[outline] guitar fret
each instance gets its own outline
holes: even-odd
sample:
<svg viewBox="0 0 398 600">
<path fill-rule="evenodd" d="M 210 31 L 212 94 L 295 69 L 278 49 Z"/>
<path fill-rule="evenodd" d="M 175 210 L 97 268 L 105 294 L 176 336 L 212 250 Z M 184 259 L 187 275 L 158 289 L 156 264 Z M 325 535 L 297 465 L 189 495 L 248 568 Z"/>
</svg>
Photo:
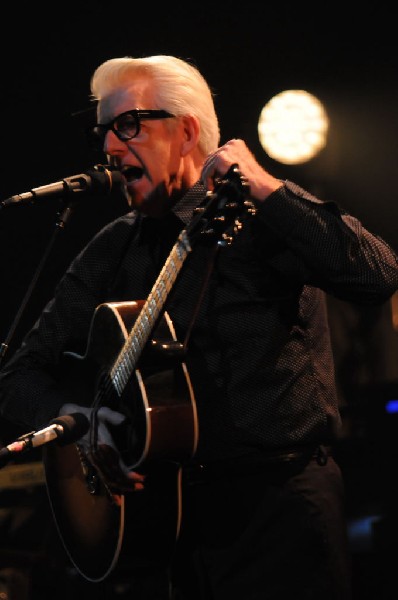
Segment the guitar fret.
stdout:
<svg viewBox="0 0 398 600">
<path fill-rule="evenodd" d="M 120 396 L 123 390 L 123 386 L 121 384 L 120 378 L 120 374 L 119 370 L 118 370 L 113 377 L 113 382 L 117 392 L 118 392 Z"/>
<path fill-rule="evenodd" d="M 154 298 L 152 297 L 150 297 L 148 305 L 148 311 L 150 314 L 153 321 L 157 318 L 157 315 L 155 315 L 155 309 L 157 309 L 157 306 Z"/>
<path fill-rule="evenodd" d="M 151 317 L 150 319 L 151 315 L 147 313 L 149 312 L 147 310 L 144 315 L 143 314 L 143 318 L 147 321 L 146 322 L 149 327 L 152 323 L 151 322 Z"/>
<path fill-rule="evenodd" d="M 126 353 L 125 358 L 126 358 L 125 362 L 127 365 L 127 370 L 130 371 L 130 370 L 135 363 L 135 354 L 132 350 L 132 348 L 129 348 Z"/>
<path fill-rule="evenodd" d="M 137 341 L 136 338 L 133 338 L 132 340 L 132 344 L 133 348 L 132 348 L 130 348 L 130 352 L 133 349 L 134 351 L 134 358 L 136 359 L 138 356 L 139 346 Z M 132 361 L 132 363 L 135 364 L 136 360 Z"/>
<path fill-rule="evenodd" d="M 143 330 L 143 326 L 142 323 L 138 323 L 137 327 L 133 328 L 136 330 L 135 334 L 136 340 L 138 337 L 138 341 L 140 342 L 141 349 L 142 349 L 144 344 L 142 343 L 146 341 L 145 338 Z"/>
<path fill-rule="evenodd" d="M 129 372 L 127 368 L 126 369 L 124 364 L 124 367 L 122 371 L 122 379 L 124 387 L 127 385 L 129 377 Z"/>
<path fill-rule="evenodd" d="M 165 296 L 165 284 L 163 280 L 159 282 L 159 290 L 160 300 L 164 300 L 163 299 Z"/>
</svg>

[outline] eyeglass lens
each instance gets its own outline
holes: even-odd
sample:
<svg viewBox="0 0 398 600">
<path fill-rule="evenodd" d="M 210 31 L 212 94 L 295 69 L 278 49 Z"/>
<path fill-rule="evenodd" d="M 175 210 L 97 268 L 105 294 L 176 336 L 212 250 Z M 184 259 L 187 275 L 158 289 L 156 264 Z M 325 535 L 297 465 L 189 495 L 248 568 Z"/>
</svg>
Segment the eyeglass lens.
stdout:
<svg viewBox="0 0 398 600">
<path fill-rule="evenodd" d="M 87 133 L 90 144 L 97 149 L 102 150 L 107 132 L 112 129 L 121 140 L 128 140 L 136 136 L 139 131 L 139 120 L 135 115 L 127 114 L 118 116 L 110 125 L 100 125 L 98 124 L 88 129 Z"/>
<path fill-rule="evenodd" d="M 116 130 L 120 139 L 130 139 L 137 135 L 138 129 L 138 119 L 134 116 L 130 114 L 126 114 L 118 117 L 114 120 L 113 125 L 114 130 Z"/>
</svg>

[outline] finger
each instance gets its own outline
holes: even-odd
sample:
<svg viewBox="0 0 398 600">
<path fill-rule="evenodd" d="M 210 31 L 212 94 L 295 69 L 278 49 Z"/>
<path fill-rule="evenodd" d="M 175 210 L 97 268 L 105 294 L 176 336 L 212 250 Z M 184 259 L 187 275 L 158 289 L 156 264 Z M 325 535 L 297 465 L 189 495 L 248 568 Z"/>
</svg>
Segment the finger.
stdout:
<svg viewBox="0 0 398 600">
<path fill-rule="evenodd" d="M 125 421 L 127 417 L 121 413 L 114 411 L 108 407 L 101 407 L 98 411 L 98 418 L 104 421 L 106 421 L 114 425 L 119 425 Z"/>
<path fill-rule="evenodd" d="M 131 479 L 135 481 L 136 482 L 144 482 L 146 478 L 146 476 L 136 471 L 132 471 L 130 470 L 127 475 L 129 479 Z"/>
<path fill-rule="evenodd" d="M 136 472 L 131 472 L 127 474 L 128 479 L 132 480 L 134 484 L 134 490 L 136 491 L 140 491 L 144 489 L 145 476 Z"/>
<path fill-rule="evenodd" d="M 116 451 L 107 445 L 101 444 L 93 451 L 91 451 L 89 457 L 91 461 L 97 469 L 102 479 L 109 488 L 114 491 L 121 492 L 134 491 L 136 483 L 133 479 L 128 476 L 120 466 L 119 457 Z"/>
<path fill-rule="evenodd" d="M 201 181 L 204 186 L 208 189 L 212 188 L 213 181 L 213 177 L 215 172 L 216 153 L 212 153 L 214 154 L 209 155 L 204 164 L 202 169 L 201 176 Z"/>
<path fill-rule="evenodd" d="M 81 413 L 87 416 L 91 413 L 91 409 L 72 403 L 65 403 L 61 408 L 59 412 L 59 414 L 68 414 L 77 413 L 75 412 Z"/>
</svg>

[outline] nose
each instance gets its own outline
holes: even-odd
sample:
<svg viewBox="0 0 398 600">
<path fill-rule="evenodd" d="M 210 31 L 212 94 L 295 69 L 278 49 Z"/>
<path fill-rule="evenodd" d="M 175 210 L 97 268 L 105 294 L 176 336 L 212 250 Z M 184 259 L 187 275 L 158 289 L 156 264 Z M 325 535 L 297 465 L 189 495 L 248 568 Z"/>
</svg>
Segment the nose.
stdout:
<svg viewBox="0 0 398 600">
<path fill-rule="evenodd" d="M 126 143 L 119 139 L 116 135 L 112 130 L 108 130 L 105 136 L 103 148 L 104 153 L 111 156 L 115 156 L 122 155 L 128 151 L 128 147 L 127 147 Z"/>
</svg>

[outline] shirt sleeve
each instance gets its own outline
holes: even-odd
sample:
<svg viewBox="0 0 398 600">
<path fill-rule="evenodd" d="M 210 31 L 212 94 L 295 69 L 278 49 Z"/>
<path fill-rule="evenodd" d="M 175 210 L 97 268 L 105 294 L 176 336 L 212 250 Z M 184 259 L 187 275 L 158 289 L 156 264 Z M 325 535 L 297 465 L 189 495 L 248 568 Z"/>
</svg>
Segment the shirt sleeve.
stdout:
<svg viewBox="0 0 398 600">
<path fill-rule="evenodd" d="M 259 248 L 272 244 L 276 250 L 271 260 L 272 266 L 284 276 L 301 285 L 310 285 L 319 288 L 340 299 L 364 305 L 375 305 L 387 300 L 398 288 L 398 257 L 392 248 L 378 236 L 366 229 L 358 219 L 350 215 L 333 202 L 321 201 L 292 182 L 286 181 L 283 186 L 258 205 L 256 217 L 268 232 L 268 237 L 263 233 Z"/>
<path fill-rule="evenodd" d="M 65 356 L 68 351 L 84 356 L 91 324 L 95 309 L 102 302 L 106 300 L 110 283 L 114 277 L 121 254 L 131 234 L 131 217 L 124 216 L 98 233 L 74 260 L 58 284 L 53 299 L 48 303 L 37 322 L 26 336 L 20 348 L 6 364 L 0 375 L 0 415 L 23 427 L 39 429 L 45 426 L 57 415 L 62 405 L 67 402 L 76 402 L 75 390 L 64 385 L 68 377 L 68 371 L 65 367 Z"/>
</svg>

